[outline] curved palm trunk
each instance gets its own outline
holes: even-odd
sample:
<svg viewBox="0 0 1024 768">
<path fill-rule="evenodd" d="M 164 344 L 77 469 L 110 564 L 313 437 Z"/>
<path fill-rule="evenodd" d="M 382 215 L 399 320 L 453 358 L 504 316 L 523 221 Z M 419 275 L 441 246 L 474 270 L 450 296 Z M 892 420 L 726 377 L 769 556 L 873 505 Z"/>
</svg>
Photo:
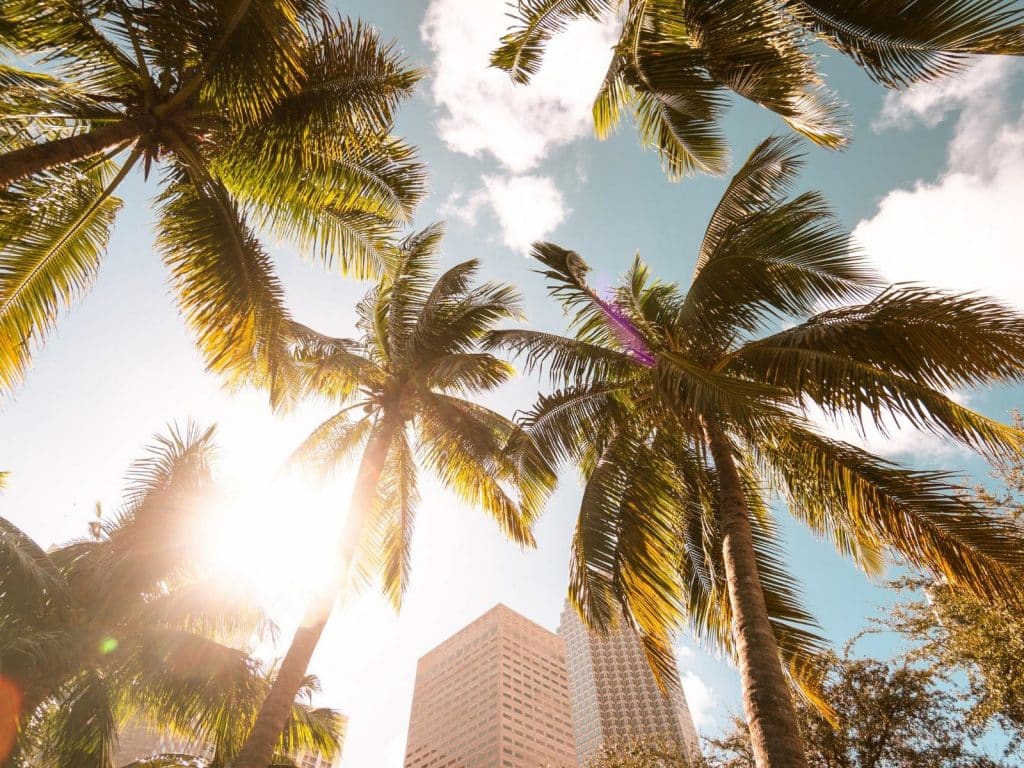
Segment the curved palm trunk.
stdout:
<svg viewBox="0 0 1024 768">
<path fill-rule="evenodd" d="M 796 714 L 775 637 L 770 624 L 756 564 L 752 533 L 743 486 L 728 442 L 715 423 L 708 424 L 709 445 L 719 479 L 722 546 L 732 617 L 732 633 L 741 676 L 744 710 L 748 725 L 757 768 L 804 768 L 806 764 Z"/>
<path fill-rule="evenodd" d="M 349 515 L 341 537 L 338 555 L 339 570 L 330 586 L 312 598 L 244 745 L 232 764 L 233 768 L 267 768 L 306 675 L 307 668 L 336 601 L 346 584 L 348 570 L 366 522 L 396 425 L 384 426 L 370 438 L 360 464 L 350 505 Z"/>
<path fill-rule="evenodd" d="M 152 125 L 153 117 L 139 116 L 130 118 L 83 133 L 64 138 L 31 145 L 0 155 L 0 189 L 5 189 L 13 182 L 51 168 L 91 157 L 138 137 Z"/>
</svg>

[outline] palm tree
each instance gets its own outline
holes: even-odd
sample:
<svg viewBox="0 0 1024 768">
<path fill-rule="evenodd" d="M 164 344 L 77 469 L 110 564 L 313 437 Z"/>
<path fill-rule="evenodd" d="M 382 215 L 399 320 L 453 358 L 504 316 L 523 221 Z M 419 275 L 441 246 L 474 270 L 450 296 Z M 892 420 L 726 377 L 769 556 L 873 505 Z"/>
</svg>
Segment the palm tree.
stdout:
<svg viewBox="0 0 1024 768">
<path fill-rule="evenodd" d="M 848 130 L 841 105 L 825 86 L 818 52 L 825 45 L 853 59 L 874 81 L 896 89 L 946 76 L 962 68 L 975 54 L 1024 54 L 1024 9 L 1013 0 L 660 0 L 521 0 L 513 14 L 517 21 L 492 56 L 492 63 L 510 74 L 516 83 L 526 83 L 539 68 L 546 42 L 573 19 L 584 17 L 596 19 L 617 12 L 623 27 L 593 109 L 596 133 L 603 139 L 614 130 L 624 109 L 632 110 L 642 145 L 657 148 L 667 173 L 674 178 L 696 172 L 723 173 L 727 167 L 728 151 L 720 124 L 728 90 L 777 114 L 794 130 L 825 147 L 836 148 L 846 144 Z"/>
<path fill-rule="evenodd" d="M 0 73 L 0 395 L 16 386 L 60 313 L 93 283 L 121 201 L 113 193 L 134 168 L 161 165 L 156 238 L 181 308 L 210 369 L 235 384 L 247 382 L 270 386 L 275 403 L 283 398 L 289 382 L 289 316 L 271 258 L 254 234 L 258 225 L 316 255 L 327 265 L 365 277 L 377 275 L 395 223 L 406 221 L 423 191 L 425 174 L 409 146 L 389 134 L 396 108 L 421 76 L 369 27 L 327 16 L 322 0 L 235 0 L 210 4 L 170 0 L 53 0 L 9 0 L 0 10 L 0 49 L 15 54 Z M 39 64 L 34 70 L 21 68 L 25 60 Z"/>
<path fill-rule="evenodd" d="M 213 756 L 207 761 L 197 755 L 179 753 L 159 755 L 131 764 L 140 766 L 156 763 L 167 768 L 181 768 L 201 759 L 203 768 L 226 768 L 237 755 L 276 674 L 276 668 L 264 669 L 254 661 L 256 673 L 244 679 L 243 685 L 225 689 L 217 695 L 216 716 L 212 723 L 196 723 L 188 734 L 201 732 L 208 734 L 201 746 L 213 746 Z M 303 681 L 270 762 L 271 766 L 294 766 L 289 755 L 302 750 L 314 751 L 327 760 L 332 760 L 340 749 L 344 733 L 344 720 L 337 711 L 327 708 L 315 708 L 310 704 L 312 696 L 320 690 L 319 680 L 314 676 L 307 676 Z M 195 713 L 187 713 L 186 718 L 195 719 Z M 184 704 L 181 697 L 177 697 L 178 705 Z"/>
<path fill-rule="evenodd" d="M 573 316 L 574 337 L 523 330 L 495 331 L 488 341 L 523 354 L 529 367 L 545 366 L 560 388 L 536 402 L 510 448 L 513 458 L 532 472 L 571 461 L 586 479 L 572 551 L 570 597 L 587 623 L 600 629 L 622 616 L 640 630 L 655 668 L 663 673 L 672 634 L 687 620 L 697 635 L 736 659 L 759 766 L 805 766 L 786 673 L 813 695 L 823 642 L 802 602 L 776 535 L 776 513 L 768 494 L 778 494 L 791 514 L 873 576 L 882 574 L 887 551 L 965 591 L 988 598 L 1020 596 L 1024 543 L 1010 523 L 977 507 L 946 473 L 907 469 L 822 433 L 808 418 L 808 406 L 885 427 L 892 419 L 948 437 L 991 458 L 1024 453 L 1024 433 L 978 414 L 946 395 L 946 390 L 1024 379 L 1024 317 L 989 299 L 945 294 L 908 284 L 884 289 L 816 193 L 785 196 L 799 163 L 793 142 L 772 138 L 759 145 L 729 185 L 706 230 L 689 291 L 653 279 L 638 258 L 609 300 L 596 295 L 586 284 L 587 265 L 577 254 L 546 242 L 534 245 L 554 295 Z"/>
<path fill-rule="evenodd" d="M 518 294 L 509 286 L 493 283 L 472 286 L 478 263 L 468 260 L 435 277 L 436 253 L 443 233 L 437 225 L 407 237 L 398 247 L 393 267 L 357 307 L 360 339 L 330 339 L 308 332 L 300 350 L 310 391 L 335 400 L 342 409 L 318 427 L 297 450 L 293 459 L 326 475 L 362 450 L 347 518 L 338 549 L 339 572 L 333 583 L 313 598 L 289 648 L 252 733 L 234 768 L 264 768 L 283 721 L 285 704 L 292 700 L 339 593 L 359 578 L 367 578 L 380 571 L 385 592 L 398 607 L 409 577 L 409 555 L 414 516 L 418 505 L 417 476 L 420 466 L 430 470 L 444 486 L 494 517 L 505 535 L 521 545 L 533 545 L 530 527 L 537 500 L 536 489 L 524 482 L 519 498 L 512 494 L 512 468 L 502 450 L 516 428 L 512 421 L 465 397 L 491 391 L 509 379 L 513 370 L 507 362 L 477 348 L 480 338 L 502 319 L 518 316 Z"/>
<path fill-rule="evenodd" d="M 213 431 L 191 429 L 159 437 L 149 456 L 132 467 L 125 506 L 115 520 L 103 523 L 95 536 L 46 551 L 9 521 L 0 517 L 0 665 L 17 702 L 14 721 L 2 724 L 5 733 L 19 733 L 14 754 L 0 756 L 0 764 L 18 766 L 27 758 L 46 768 L 110 768 L 120 721 L 129 716 L 145 717 L 197 740 L 214 742 L 222 752 L 236 750 L 248 718 L 250 723 L 269 684 L 260 674 L 259 664 L 244 651 L 223 644 L 225 640 L 247 636 L 267 623 L 244 597 L 204 580 L 195 551 L 195 530 L 215 490 L 210 476 Z M 296 705 L 285 745 L 325 746 L 325 734 L 337 733 L 337 718 Z"/>
</svg>

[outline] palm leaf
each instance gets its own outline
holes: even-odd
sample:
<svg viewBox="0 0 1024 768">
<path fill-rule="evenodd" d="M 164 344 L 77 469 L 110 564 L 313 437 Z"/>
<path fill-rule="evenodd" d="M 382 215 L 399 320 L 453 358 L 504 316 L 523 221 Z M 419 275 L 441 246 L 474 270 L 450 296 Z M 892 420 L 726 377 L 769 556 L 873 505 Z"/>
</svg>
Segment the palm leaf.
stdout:
<svg viewBox="0 0 1024 768">
<path fill-rule="evenodd" d="M 110 194 L 130 168 L 130 162 L 111 180 L 114 165 L 107 163 L 88 173 L 79 173 L 73 170 L 56 176 L 31 180 L 3 194 L 9 198 L 0 215 L 0 392 L 9 392 L 21 381 L 30 362 L 32 350 L 41 346 L 63 310 L 87 291 L 96 277 L 115 217 L 122 203 Z"/>
<path fill-rule="evenodd" d="M 289 316 L 283 302 L 283 290 L 274 272 L 272 262 L 255 237 L 237 204 L 220 184 L 189 184 L 180 175 L 161 197 L 159 233 L 157 243 L 172 274 L 172 284 L 178 295 L 179 305 L 195 335 L 210 370 L 223 376 L 231 387 L 253 384 L 268 388 L 274 405 L 282 405 L 297 389 L 289 351 Z"/>
</svg>

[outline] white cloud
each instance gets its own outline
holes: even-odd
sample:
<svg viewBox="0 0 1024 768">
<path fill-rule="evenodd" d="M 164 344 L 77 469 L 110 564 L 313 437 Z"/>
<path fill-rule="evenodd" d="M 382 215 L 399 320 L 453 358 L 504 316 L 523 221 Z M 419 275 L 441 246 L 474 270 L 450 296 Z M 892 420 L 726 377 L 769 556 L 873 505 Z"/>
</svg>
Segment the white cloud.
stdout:
<svg viewBox="0 0 1024 768">
<path fill-rule="evenodd" d="M 566 144 L 589 133 L 591 129 L 590 105 L 605 73 L 616 33 L 613 19 L 603 24 L 588 20 L 577 21 L 551 41 L 543 67 L 528 86 L 515 86 L 505 73 L 489 66 L 489 56 L 510 24 L 507 5 L 499 0 L 431 0 L 421 27 L 421 37 L 434 53 L 432 95 L 443 114 L 438 126 L 439 134 L 451 149 L 473 156 L 489 153 L 514 174 L 532 169 L 554 147 Z"/>
<path fill-rule="evenodd" d="M 534 175 L 483 176 L 483 187 L 468 193 L 456 188 L 439 210 L 442 215 L 454 217 L 469 225 L 475 225 L 480 211 L 485 207 L 491 209 L 500 226 L 502 242 L 514 251 L 527 254 L 532 243 L 549 235 L 565 218 L 569 212 L 560 191 L 550 177 Z"/>
<path fill-rule="evenodd" d="M 951 111 L 960 110 L 948 149 L 947 165 L 934 180 L 921 180 L 908 189 L 895 189 L 883 197 L 874 216 L 857 224 L 853 235 L 889 282 L 916 282 L 956 292 L 978 292 L 1024 308 L 1024 271 L 1020 267 L 1019 213 L 1024 209 L 1024 112 L 1019 104 L 1009 104 L 1005 96 L 1013 79 L 1023 70 L 1018 63 L 995 57 L 983 61 L 963 76 L 887 96 L 877 127 L 907 127 L 916 123 L 934 126 Z M 866 423 L 863 437 L 852 422 L 832 424 L 820 412 L 810 411 L 809 416 L 829 435 L 886 456 L 911 456 L 928 459 L 946 457 L 960 449 L 956 444 L 910 428 L 882 430 Z M 950 395 L 963 403 L 963 395 Z"/>
<path fill-rule="evenodd" d="M 948 102 L 937 101 L 933 96 L 915 96 L 915 89 L 902 98 L 903 115 L 926 121 L 945 112 L 951 104 L 962 109 L 950 146 L 947 167 L 935 181 L 921 181 L 909 189 L 893 190 L 883 198 L 875 215 L 857 225 L 854 235 L 889 280 L 918 282 L 959 292 L 978 291 L 1024 308 L 1024 271 L 1020 266 L 1020 213 L 1024 208 L 1024 116 L 1019 105 L 1008 105 L 1004 99 L 1012 78 L 1021 70 L 1015 66 L 982 64 L 969 73 L 962 84 L 945 86 Z"/>
<path fill-rule="evenodd" d="M 981 100 L 988 100 L 1000 90 L 1009 74 L 1015 70 L 1017 63 L 1010 57 L 991 56 L 979 59 L 968 71 L 958 76 L 945 78 L 932 83 L 925 83 L 903 91 L 892 91 L 887 94 L 880 114 L 874 125 L 876 131 L 894 127 L 909 129 L 919 122 L 933 128 L 948 114 L 969 104 L 975 108 Z"/>
<path fill-rule="evenodd" d="M 717 705 L 712 691 L 694 672 L 686 672 L 681 679 L 682 685 L 694 724 L 699 731 L 714 724 L 714 711 Z"/>
<path fill-rule="evenodd" d="M 829 418 L 818 407 L 811 404 L 807 409 L 807 416 L 820 430 L 827 437 L 849 443 L 876 455 L 894 459 L 938 460 L 947 458 L 965 450 L 959 444 L 931 433 L 892 422 L 884 425 L 884 429 L 875 425 L 868 415 L 862 424 L 856 424 L 851 417 L 836 421 Z M 950 393 L 951 399 L 964 404 L 964 397 L 955 393 Z"/>
</svg>

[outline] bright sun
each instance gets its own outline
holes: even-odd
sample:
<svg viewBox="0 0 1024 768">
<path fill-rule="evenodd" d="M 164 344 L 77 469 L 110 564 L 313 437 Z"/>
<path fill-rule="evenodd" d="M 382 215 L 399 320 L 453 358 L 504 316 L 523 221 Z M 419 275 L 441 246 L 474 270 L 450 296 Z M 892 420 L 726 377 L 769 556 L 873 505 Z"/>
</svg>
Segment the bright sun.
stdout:
<svg viewBox="0 0 1024 768">
<path fill-rule="evenodd" d="M 281 617 L 301 609 L 309 592 L 328 578 L 334 562 L 338 534 L 347 511 L 344 501 L 345 497 L 336 487 L 320 490 L 304 478 L 284 475 L 238 484 L 241 488 L 227 494 L 225 502 L 212 511 L 208 530 L 202 536 L 204 555 L 216 577 L 231 585 L 252 592 L 268 611 Z"/>
</svg>

